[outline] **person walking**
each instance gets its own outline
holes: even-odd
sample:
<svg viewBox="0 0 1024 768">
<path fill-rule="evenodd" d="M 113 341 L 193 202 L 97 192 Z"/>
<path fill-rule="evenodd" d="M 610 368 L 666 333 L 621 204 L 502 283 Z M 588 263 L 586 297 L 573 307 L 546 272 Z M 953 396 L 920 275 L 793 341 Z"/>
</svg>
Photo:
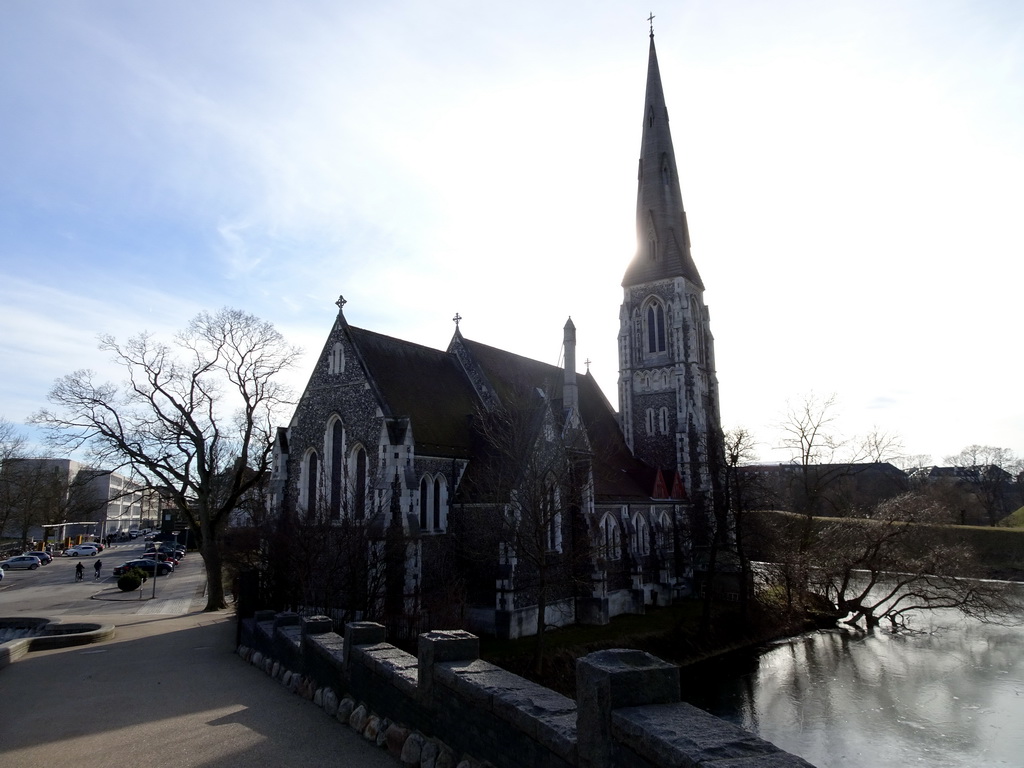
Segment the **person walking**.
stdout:
<svg viewBox="0 0 1024 768">
<path fill-rule="evenodd" d="M 102 560 L 97 559 L 94 565 L 95 577 L 96 580 L 100 580 L 101 576 Z"/>
</svg>

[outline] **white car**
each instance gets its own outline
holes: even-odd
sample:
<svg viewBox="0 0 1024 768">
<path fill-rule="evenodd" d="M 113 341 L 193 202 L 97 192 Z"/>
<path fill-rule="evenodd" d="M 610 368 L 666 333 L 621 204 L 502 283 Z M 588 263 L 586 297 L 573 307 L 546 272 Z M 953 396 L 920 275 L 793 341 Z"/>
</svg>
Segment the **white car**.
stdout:
<svg viewBox="0 0 1024 768">
<path fill-rule="evenodd" d="M 19 568 L 35 570 L 40 566 L 40 562 L 38 558 L 28 555 L 19 555 L 0 562 L 0 569 L 6 570 L 10 569 Z"/>
<path fill-rule="evenodd" d="M 80 544 L 65 550 L 64 555 L 66 557 L 94 556 L 98 554 L 99 550 L 95 545 L 89 544 Z"/>
</svg>

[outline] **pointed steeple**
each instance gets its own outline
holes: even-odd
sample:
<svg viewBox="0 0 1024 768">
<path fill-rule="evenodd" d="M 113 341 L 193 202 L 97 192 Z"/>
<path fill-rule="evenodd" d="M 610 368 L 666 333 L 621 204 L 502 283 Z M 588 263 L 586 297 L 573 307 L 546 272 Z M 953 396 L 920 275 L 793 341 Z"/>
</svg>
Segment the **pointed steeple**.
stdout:
<svg viewBox="0 0 1024 768">
<path fill-rule="evenodd" d="M 703 284 L 691 255 L 688 229 L 681 195 L 667 110 L 652 31 L 651 32 L 641 148 L 638 176 L 637 215 L 637 251 L 626 271 L 622 284 L 626 286 L 682 276 L 703 289 Z"/>
</svg>

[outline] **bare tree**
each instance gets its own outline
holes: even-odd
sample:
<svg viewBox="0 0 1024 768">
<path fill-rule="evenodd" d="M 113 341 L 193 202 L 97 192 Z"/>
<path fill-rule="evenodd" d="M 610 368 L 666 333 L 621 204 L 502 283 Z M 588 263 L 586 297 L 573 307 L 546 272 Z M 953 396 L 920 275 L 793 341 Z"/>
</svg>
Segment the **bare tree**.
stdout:
<svg viewBox="0 0 1024 768">
<path fill-rule="evenodd" d="M 98 465 L 129 467 L 145 486 L 159 490 L 186 518 L 198 540 L 206 568 L 208 584 L 206 611 L 225 607 L 219 537 L 237 503 L 269 472 L 273 436 L 280 409 L 288 404 L 291 395 L 277 377 L 294 364 L 299 353 L 270 324 L 242 311 L 225 308 L 214 314 L 200 312 L 169 346 L 144 333 L 121 345 L 112 336 L 101 337 L 100 349 L 108 352 L 128 377 L 123 386 L 95 382 L 91 371 L 80 370 L 57 380 L 48 397 L 57 410 L 41 410 L 32 419 L 50 430 L 52 445 L 69 452 L 88 446 Z"/>
<path fill-rule="evenodd" d="M 989 525 L 995 526 L 1000 518 L 1012 510 L 1008 508 L 1009 496 L 1014 487 L 1013 483 L 1024 467 L 1021 460 L 1009 449 L 991 446 L 970 445 L 957 454 L 945 458 L 946 463 L 958 469 L 959 479 L 970 485 L 987 516 Z"/>
<path fill-rule="evenodd" d="M 43 527 L 45 540 L 49 528 L 70 522 L 87 520 L 103 510 L 109 499 L 100 493 L 95 481 L 109 473 L 85 467 L 76 469 L 60 461 L 22 458 L 9 460 L 5 473 L 5 483 L 7 487 L 7 500 L 11 507 L 11 523 L 17 526 L 22 547 L 28 547 L 32 528 Z"/>
<path fill-rule="evenodd" d="M 535 674 L 542 673 L 545 635 L 550 607 L 556 599 L 575 596 L 578 560 L 590 556 L 589 533 L 581 522 L 580 497 L 589 467 L 589 452 L 581 425 L 566 422 L 550 407 L 551 400 L 535 388 L 523 387 L 489 410 L 481 408 L 476 421 L 486 457 L 467 483 L 483 505 L 476 512 L 477 541 L 495 547 L 499 563 L 499 579 L 514 585 L 516 591 L 536 601 L 537 617 L 533 666 Z M 475 559 L 493 557 L 494 552 L 471 553 Z"/>
<path fill-rule="evenodd" d="M 874 501 L 859 500 L 850 478 L 865 471 L 871 465 L 897 460 L 903 449 L 902 439 L 897 435 L 875 428 L 863 438 L 846 438 L 837 431 L 836 395 L 820 398 L 812 392 L 795 404 L 791 402 L 780 425 L 783 435 L 781 446 L 789 450 L 796 469 L 795 480 L 787 488 L 790 510 L 807 515 L 829 513 L 843 515 L 864 512 L 857 505 L 866 506 Z"/>
<path fill-rule="evenodd" d="M 756 442 L 753 436 L 746 428 L 739 427 L 725 432 L 724 437 L 727 500 L 729 512 L 727 519 L 732 525 L 732 540 L 734 545 L 740 572 L 740 587 L 739 596 L 741 613 L 745 618 L 748 612 L 749 594 L 748 585 L 751 579 L 751 568 L 745 539 L 747 502 L 748 498 L 755 490 L 751 487 L 757 480 L 756 476 L 740 471 L 741 466 L 757 461 Z"/>
<path fill-rule="evenodd" d="M 872 628 L 887 619 L 894 628 L 905 626 L 909 614 L 916 611 L 940 608 L 952 608 L 985 621 L 1009 621 L 1018 608 L 1003 586 L 968 578 L 977 559 L 966 545 L 949 536 L 950 510 L 919 494 L 908 493 L 880 503 L 869 520 L 846 520 L 826 525 L 818 532 L 813 560 L 815 566 L 810 588 L 826 595 L 847 618 L 847 623 Z"/>
<path fill-rule="evenodd" d="M 0 538 L 6 533 L 8 524 L 18 505 L 16 495 L 18 489 L 13 472 L 14 462 L 18 459 L 24 458 L 27 444 L 25 437 L 20 433 L 15 425 L 4 418 L 0 417 Z"/>
</svg>

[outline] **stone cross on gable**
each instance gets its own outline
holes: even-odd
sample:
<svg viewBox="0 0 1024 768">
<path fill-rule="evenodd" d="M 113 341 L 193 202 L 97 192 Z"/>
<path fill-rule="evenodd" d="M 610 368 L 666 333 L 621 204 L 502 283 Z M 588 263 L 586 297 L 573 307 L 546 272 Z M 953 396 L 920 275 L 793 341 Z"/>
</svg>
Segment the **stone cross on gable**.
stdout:
<svg viewBox="0 0 1024 768">
<path fill-rule="evenodd" d="M 457 330 L 458 329 L 461 319 L 463 319 L 461 315 L 457 312 L 456 312 L 455 316 L 452 318 L 456 325 Z"/>
<path fill-rule="evenodd" d="M 589 374 L 589 370 L 592 360 L 588 358 L 583 362 L 585 362 L 586 368 Z"/>
<path fill-rule="evenodd" d="M 335 303 L 338 306 L 339 310 L 343 310 L 344 305 L 348 302 L 344 299 L 343 295 L 339 295 L 339 297 Z"/>
</svg>

